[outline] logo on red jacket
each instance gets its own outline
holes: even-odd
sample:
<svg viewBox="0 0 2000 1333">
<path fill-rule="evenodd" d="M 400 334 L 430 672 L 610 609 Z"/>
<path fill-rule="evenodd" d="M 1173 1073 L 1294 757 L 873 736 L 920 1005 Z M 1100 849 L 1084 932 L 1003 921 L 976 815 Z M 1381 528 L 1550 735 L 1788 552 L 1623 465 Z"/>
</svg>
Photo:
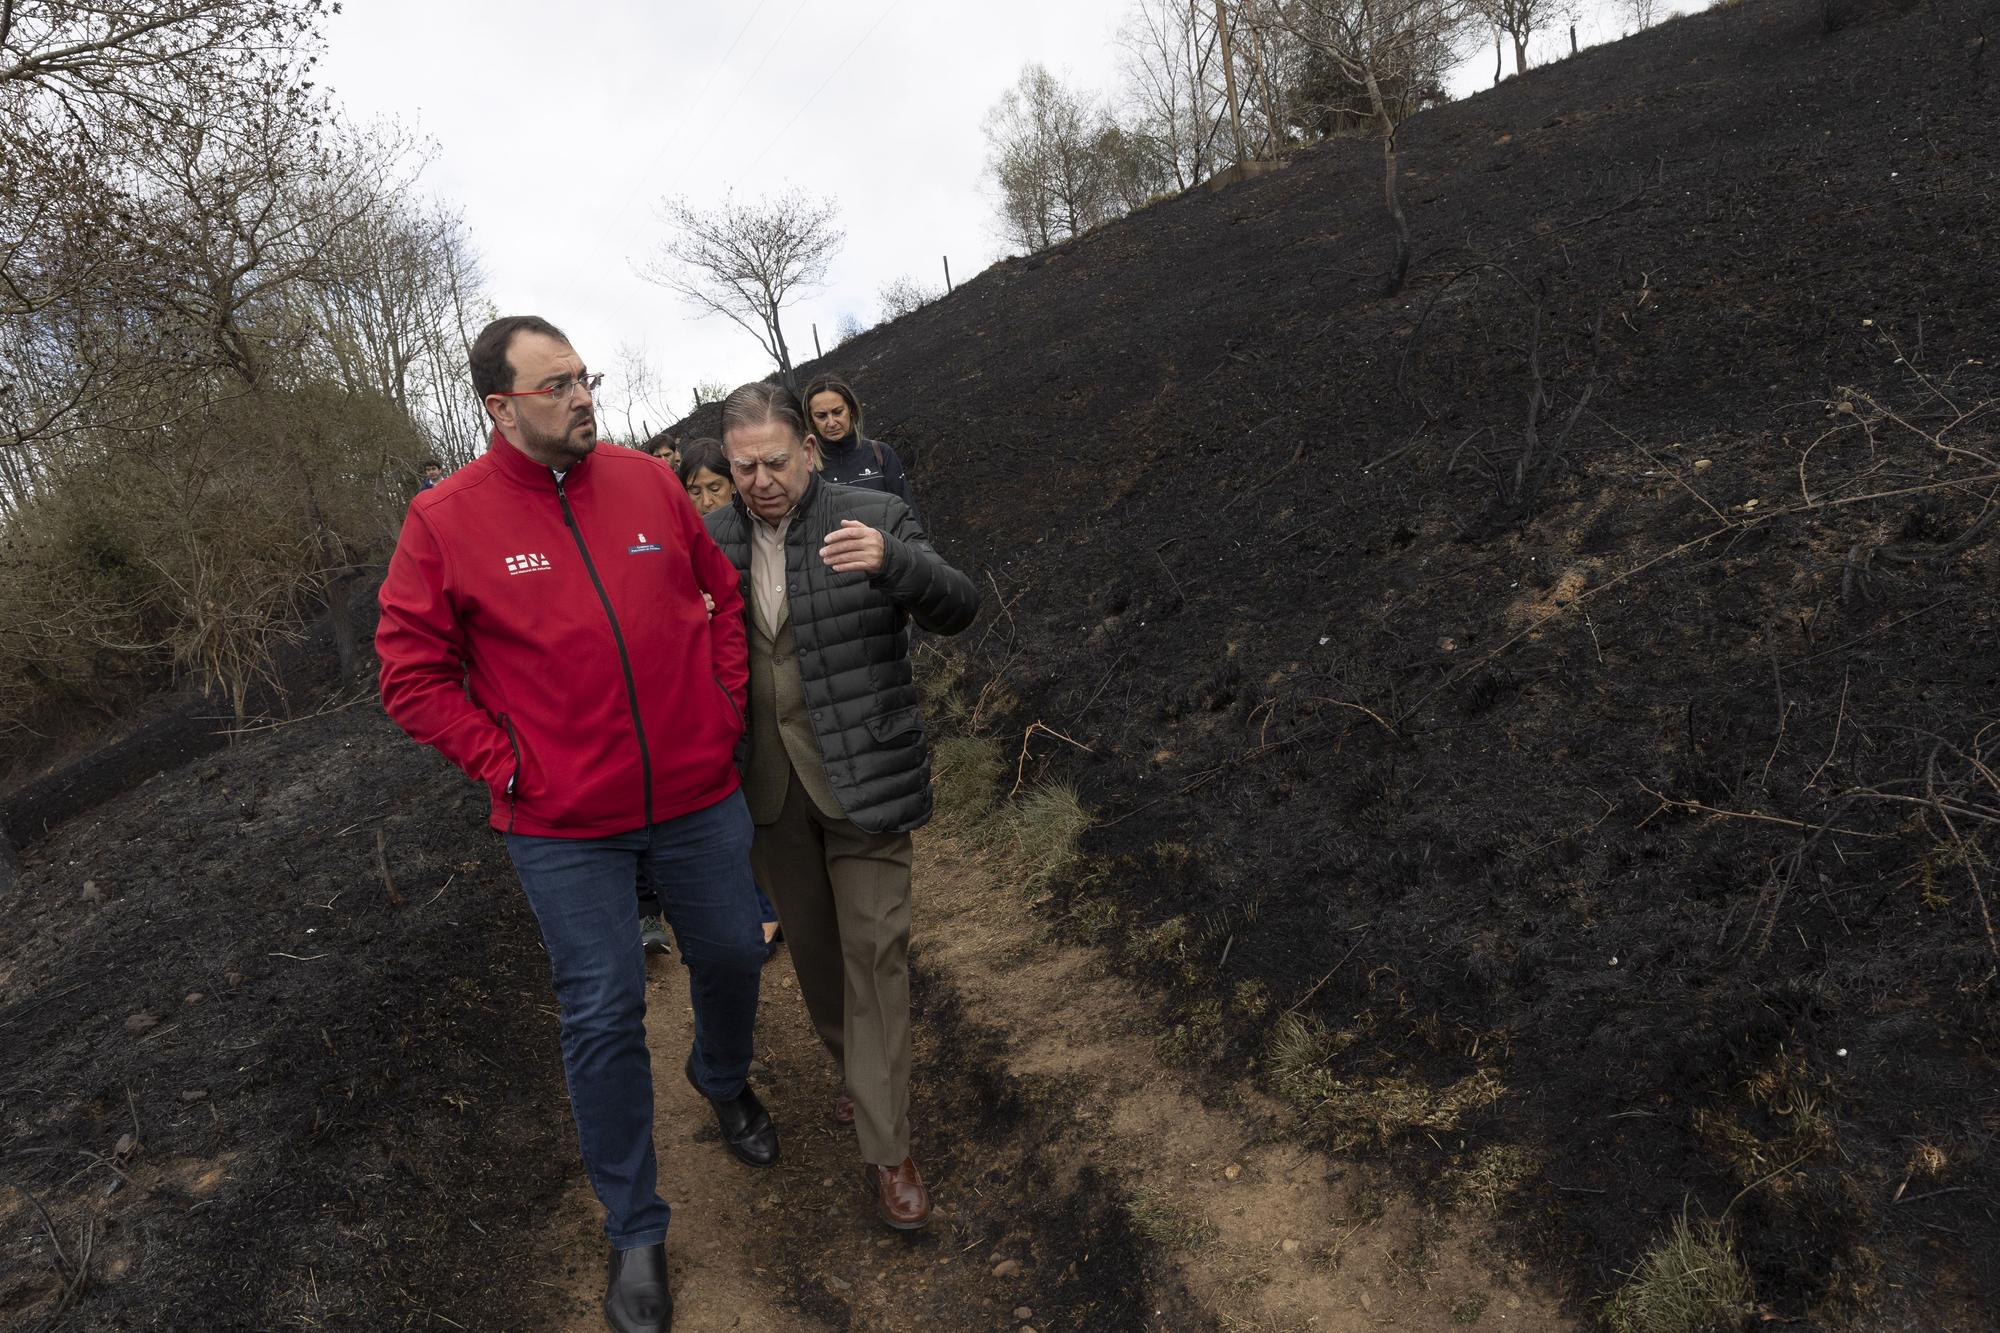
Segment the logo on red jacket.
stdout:
<svg viewBox="0 0 2000 1333">
<path fill-rule="evenodd" d="M 523 553 L 505 557 L 506 568 L 510 575 L 552 570 L 552 564 L 545 554 L 535 553 Z"/>
<path fill-rule="evenodd" d="M 628 553 L 633 555 L 651 552 L 659 552 L 662 548 L 659 543 L 649 541 L 643 531 L 636 534 L 638 544 L 628 545 Z"/>
</svg>

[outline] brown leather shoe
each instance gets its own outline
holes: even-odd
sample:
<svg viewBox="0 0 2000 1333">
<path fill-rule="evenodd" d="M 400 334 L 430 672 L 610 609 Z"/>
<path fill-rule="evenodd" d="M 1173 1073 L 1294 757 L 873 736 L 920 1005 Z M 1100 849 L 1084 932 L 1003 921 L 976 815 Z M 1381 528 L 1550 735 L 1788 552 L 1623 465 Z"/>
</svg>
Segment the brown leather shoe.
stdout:
<svg viewBox="0 0 2000 1333">
<path fill-rule="evenodd" d="M 835 1098 L 832 1107 L 831 1116 L 834 1123 L 843 1126 L 850 1126 L 854 1123 L 855 1111 L 853 1100 L 847 1092 L 841 1091 Z"/>
<path fill-rule="evenodd" d="M 877 1214 L 885 1224 L 894 1229 L 907 1231 L 921 1228 L 928 1222 L 931 1210 L 930 1197 L 912 1158 L 907 1157 L 899 1166 L 892 1168 L 869 1164 L 864 1166 L 864 1180 L 875 1195 Z"/>
</svg>

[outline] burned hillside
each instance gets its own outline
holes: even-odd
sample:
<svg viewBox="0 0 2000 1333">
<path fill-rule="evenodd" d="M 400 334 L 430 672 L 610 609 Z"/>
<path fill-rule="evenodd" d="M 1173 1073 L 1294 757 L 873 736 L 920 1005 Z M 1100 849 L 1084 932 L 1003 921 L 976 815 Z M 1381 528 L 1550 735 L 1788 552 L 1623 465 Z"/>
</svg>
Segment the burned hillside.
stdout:
<svg viewBox="0 0 2000 1333">
<path fill-rule="evenodd" d="M 1259 180 L 1171 199 L 1057 249 L 999 264 L 946 299 L 847 343 L 825 362 L 855 378 L 877 433 L 904 453 L 938 539 L 992 582 L 971 665 L 1011 768 L 1077 784 L 1096 818 L 1083 861 L 1042 906 L 1157 984 L 1167 1047 L 1191 1067 L 1257 1075 L 1300 1107 L 1318 1142 L 1408 1161 L 1445 1197 L 1497 1197 L 1527 1252 L 1585 1305 L 1614 1290 L 1677 1216 L 1726 1220 L 1767 1313 L 1821 1327 L 1974 1328 L 1996 1304 L 1993 831 L 2000 809 L 1994 518 L 2000 480 L 1993 5 L 1837 10 L 1788 0 L 1746 0 L 1595 50 L 1408 122 L 1401 138 L 1417 261 L 1402 292 L 1382 294 L 1390 253 L 1374 142 L 1334 142 Z"/>
</svg>

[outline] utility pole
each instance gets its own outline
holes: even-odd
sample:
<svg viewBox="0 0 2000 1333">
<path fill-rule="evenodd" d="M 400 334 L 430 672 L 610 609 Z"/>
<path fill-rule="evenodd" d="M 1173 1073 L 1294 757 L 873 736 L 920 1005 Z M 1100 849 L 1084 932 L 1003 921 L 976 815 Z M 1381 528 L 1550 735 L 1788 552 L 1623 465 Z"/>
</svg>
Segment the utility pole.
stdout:
<svg viewBox="0 0 2000 1333">
<path fill-rule="evenodd" d="M 954 291 L 950 272 L 948 255 L 942 256 L 944 275 L 947 287 L 947 295 Z"/>
<path fill-rule="evenodd" d="M 1225 80 L 1225 88 L 1238 164 L 1247 160 L 1233 71 L 1232 48 L 1224 0 L 1215 0 L 1215 13 Z"/>
<path fill-rule="evenodd" d="M 816 359 L 823 359 L 823 351 L 821 350 L 819 337 L 816 322 L 811 325 L 815 349 Z"/>
</svg>

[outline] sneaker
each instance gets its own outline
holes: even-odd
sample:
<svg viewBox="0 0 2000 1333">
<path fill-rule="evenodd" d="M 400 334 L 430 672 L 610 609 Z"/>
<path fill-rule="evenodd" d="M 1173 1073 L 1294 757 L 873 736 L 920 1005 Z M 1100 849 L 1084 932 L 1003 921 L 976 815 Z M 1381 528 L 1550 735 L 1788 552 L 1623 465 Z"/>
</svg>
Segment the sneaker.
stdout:
<svg viewBox="0 0 2000 1333">
<path fill-rule="evenodd" d="M 671 941 L 664 918 L 659 915 L 645 915 L 640 918 L 640 939 L 645 951 L 649 955 L 659 954 L 663 955 L 671 953 Z"/>
</svg>

